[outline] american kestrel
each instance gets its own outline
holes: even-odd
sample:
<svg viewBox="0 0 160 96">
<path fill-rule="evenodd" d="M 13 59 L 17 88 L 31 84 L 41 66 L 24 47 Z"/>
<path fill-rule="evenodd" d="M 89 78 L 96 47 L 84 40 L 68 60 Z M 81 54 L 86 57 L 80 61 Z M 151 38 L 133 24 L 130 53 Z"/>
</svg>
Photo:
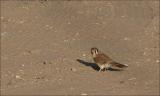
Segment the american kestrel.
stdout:
<svg viewBox="0 0 160 96">
<path fill-rule="evenodd" d="M 94 61 L 100 68 L 99 72 L 103 70 L 104 69 L 108 69 L 112 67 L 124 68 L 129 66 L 126 64 L 121 64 L 114 61 L 109 57 L 103 53 L 99 51 L 96 47 L 92 48 L 91 49 L 91 53 Z"/>
</svg>

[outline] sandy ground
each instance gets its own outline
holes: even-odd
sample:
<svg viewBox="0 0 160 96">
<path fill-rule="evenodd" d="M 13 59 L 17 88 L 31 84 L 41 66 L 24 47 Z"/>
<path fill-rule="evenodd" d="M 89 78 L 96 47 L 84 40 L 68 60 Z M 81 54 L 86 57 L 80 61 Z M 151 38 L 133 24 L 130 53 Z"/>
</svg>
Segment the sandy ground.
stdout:
<svg viewBox="0 0 160 96">
<path fill-rule="evenodd" d="M 159 95 L 159 62 L 160 64 L 159 55 L 159 34 L 158 30 L 159 24 L 159 1 L 137 1 L 139 0 L 131 1 L 104 1 L 106 0 L 99 1 L 93 0 L 95 1 L 72 1 L 68 0 L 60 1 L 25 1 L 8 0 L 4 1 L 1 1 L 1 95 L 76 95 L 152 95 Z M 93 62 L 90 52 L 90 47 L 97 47 L 116 61 L 121 63 L 128 64 L 129 68 L 119 71 L 113 70 L 102 72 L 98 72 L 98 67 Z"/>
</svg>

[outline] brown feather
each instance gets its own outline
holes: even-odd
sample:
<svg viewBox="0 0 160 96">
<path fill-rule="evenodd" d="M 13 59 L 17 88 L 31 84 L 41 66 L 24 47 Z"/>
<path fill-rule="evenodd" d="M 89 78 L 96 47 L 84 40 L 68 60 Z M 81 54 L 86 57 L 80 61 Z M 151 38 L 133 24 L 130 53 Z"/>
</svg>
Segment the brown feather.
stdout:
<svg viewBox="0 0 160 96">
<path fill-rule="evenodd" d="M 97 56 L 92 59 L 94 59 L 95 63 L 101 64 L 101 65 L 111 62 L 113 60 L 111 58 L 102 53 L 100 53 L 96 55 Z"/>
<path fill-rule="evenodd" d="M 113 62 L 109 63 L 113 66 L 121 68 L 127 67 L 129 66 L 125 64 L 121 64 L 116 62 Z"/>
</svg>

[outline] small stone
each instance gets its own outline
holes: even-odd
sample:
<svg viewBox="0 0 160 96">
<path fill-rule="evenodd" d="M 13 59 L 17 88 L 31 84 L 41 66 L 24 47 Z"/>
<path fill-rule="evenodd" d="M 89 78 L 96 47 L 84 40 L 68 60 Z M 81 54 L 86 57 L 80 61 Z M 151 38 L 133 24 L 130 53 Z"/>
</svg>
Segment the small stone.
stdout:
<svg viewBox="0 0 160 96">
<path fill-rule="evenodd" d="M 53 26 L 50 26 L 49 29 L 53 29 Z"/>
<path fill-rule="evenodd" d="M 21 76 L 17 75 L 16 74 L 16 79 L 19 79 L 24 80 Z"/>
<path fill-rule="evenodd" d="M 146 50 L 150 50 L 148 48 L 144 48 Z"/>
<path fill-rule="evenodd" d="M 21 20 L 23 21 L 18 22 L 21 24 L 22 24 L 26 21 Z"/>
<path fill-rule="evenodd" d="M 143 55 L 146 55 L 146 52 L 143 52 Z"/>
<path fill-rule="evenodd" d="M 26 65 L 23 64 L 20 66 L 24 67 Z"/>
<path fill-rule="evenodd" d="M 1 35 L 2 36 L 6 35 L 8 33 L 6 32 L 2 32 Z"/>
<path fill-rule="evenodd" d="M 23 55 L 28 55 L 32 54 L 32 51 L 30 50 L 26 50 L 28 51 L 23 52 Z"/>
<path fill-rule="evenodd" d="M 127 41 L 131 39 L 127 37 L 125 37 L 125 38 L 123 39 Z"/>
<path fill-rule="evenodd" d="M 80 34 L 78 32 L 74 35 L 78 36 Z"/>
<path fill-rule="evenodd" d="M 45 27 L 49 27 L 49 25 L 45 25 Z"/>
<path fill-rule="evenodd" d="M 19 71 L 22 72 L 24 71 L 20 69 Z"/>
<path fill-rule="evenodd" d="M 31 54 L 33 52 L 30 50 L 26 52 L 30 53 L 28 54 Z"/>
<path fill-rule="evenodd" d="M 85 54 L 81 55 L 85 57 L 87 55 Z"/>
<path fill-rule="evenodd" d="M 46 61 L 43 61 L 43 64 L 46 65 L 47 64 Z"/>
<path fill-rule="evenodd" d="M 71 22 L 66 23 L 69 24 L 71 24 Z"/>
<path fill-rule="evenodd" d="M 45 79 L 45 76 L 40 76 L 42 77 L 37 77 L 34 79 Z"/>
<path fill-rule="evenodd" d="M 16 77 L 17 79 L 22 78 L 18 75 L 16 75 Z"/>
<path fill-rule="evenodd" d="M 136 81 L 135 83 L 134 81 L 134 85 L 137 85 Z"/>
<path fill-rule="evenodd" d="M 136 78 L 134 77 L 129 79 L 127 80 L 136 80 Z"/>
<path fill-rule="evenodd" d="M 156 60 L 157 63 L 160 63 L 160 60 Z"/>
<path fill-rule="evenodd" d="M 70 40 L 64 40 L 64 42 L 68 42 Z"/>
<path fill-rule="evenodd" d="M 77 70 L 75 68 L 71 68 L 71 71 L 76 72 Z"/>
<path fill-rule="evenodd" d="M 127 17 L 123 15 L 120 17 L 124 18 Z"/>
<path fill-rule="evenodd" d="M 124 81 L 120 81 L 121 84 L 125 82 Z"/>
<path fill-rule="evenodd" d="M 2 21 L 4 18 L 2 15 L 1 17 L 0 17 Z"/>
<path fill-rule="evenodd" d="M 94 24 L 98 25 L 101 24 L 97 22 Z"/>
<path fill-rule="evenodd" d="M 29 10 L 29 8 L 24 6 L 21 7 L 24 9 Z"/>
<path fill-rule="evenodd" d="M 89 95 L 85 93 L 82 93 L 80 94 L 84 96 Z"/>
</svg>

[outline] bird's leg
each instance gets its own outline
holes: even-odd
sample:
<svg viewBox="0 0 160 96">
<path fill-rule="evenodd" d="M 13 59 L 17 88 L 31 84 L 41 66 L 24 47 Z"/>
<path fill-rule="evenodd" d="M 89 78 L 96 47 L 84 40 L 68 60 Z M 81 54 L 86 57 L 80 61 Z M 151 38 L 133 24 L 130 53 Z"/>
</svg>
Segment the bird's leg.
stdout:
<svg viewBox="0 0 160 96">
<path fill-rule="evenodd" d="M 110 68 L 111 67 L 107 67 L 106 70 L 108 71 Z"/>
<path fill-rule="evenodd" d="M 106 70 L 106 68 L 103 68 L 103 72 L 107 71 Z"/>
<path fill-rule="evenodd" d="M 106 67 L 106 71 L 108 71 L 109 70 L 111 65 L 110 64 L 106 64 L 105 69 Z"/>
<path fill-rule="evenodd" d="M 104 65 L 100 65 L 99 68 L 100 68 L 99 72 L 102 71 L 104 71 L 105 66 Z"/>
<path fill-rule="evenodd" d="M 100 73 L 102 69 L 100 67 L 99 71 Z"/>
</svg>

